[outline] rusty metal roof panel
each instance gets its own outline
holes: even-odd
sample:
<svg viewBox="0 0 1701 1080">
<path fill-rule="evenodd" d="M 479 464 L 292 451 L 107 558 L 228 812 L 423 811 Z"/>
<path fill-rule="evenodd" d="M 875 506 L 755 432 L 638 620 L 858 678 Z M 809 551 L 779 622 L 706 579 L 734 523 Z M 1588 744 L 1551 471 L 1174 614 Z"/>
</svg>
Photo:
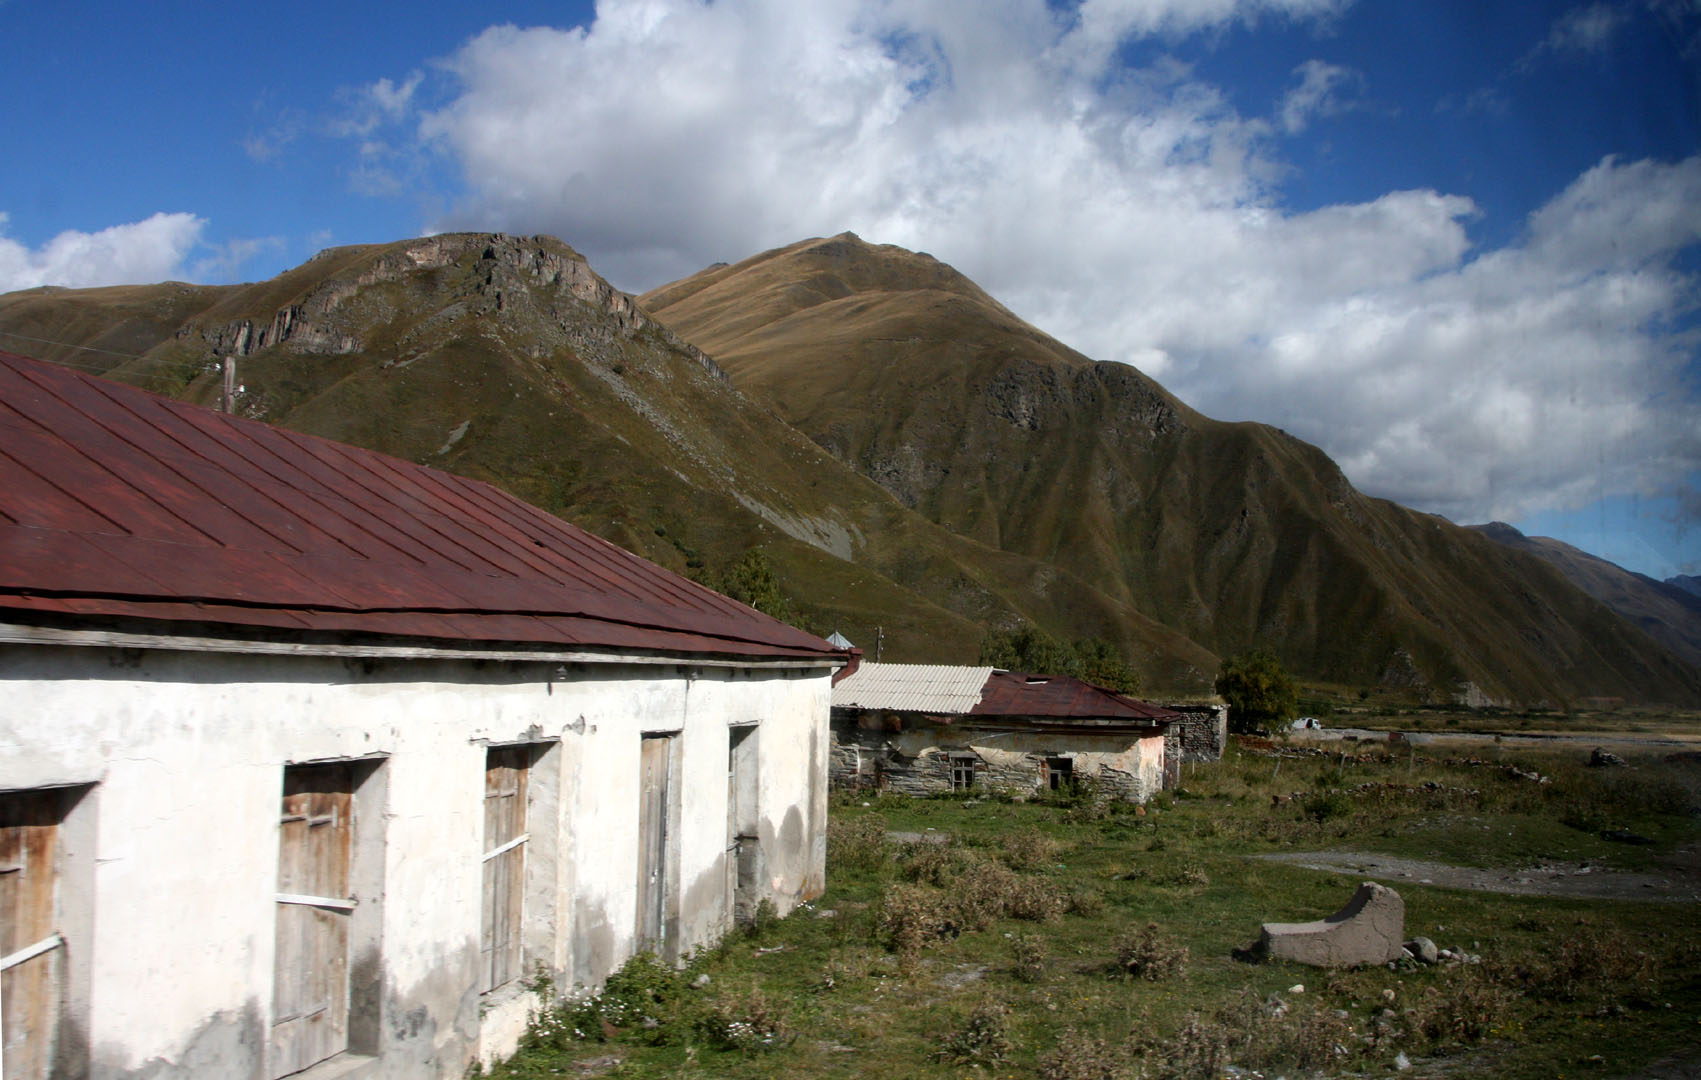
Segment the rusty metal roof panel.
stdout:
<svg viewBox="0 0 1701 1080">
<path fill-rule="evenodd" d="M 982 698 L 970 712 L 979 717 L 1002 716 L 1032 718 L 1040 720 L 1089 720 L 1157 723 L 1182 719 L 1180 715 L 1170 710 L 1107 690 L 1069 676 L 1057 675 L 1035 675 L 998 671 L 987 680 Z"/>
<path fill-rule="evenodd" d="M 703 588 L 482 483 L 348 446 L 235 418 L 0 351 L 0 607 L 39 610 L 42 597 L 62 598 L 67 612 L 175 619 L 190 609 L 203 621 L 477 640 L 760 656 L 836 657 L 829 644 Z"/>
<path fill-rule="evenodd" d="M 877 663 L 862 663 L 855 671 L 841 679 L 832 689 L 833 707 L 890 710 L 944 715 L 967 713 L 981 700 L 982 689 L 994 669 L 990 667 L 974 667 Z"/>
</svg>

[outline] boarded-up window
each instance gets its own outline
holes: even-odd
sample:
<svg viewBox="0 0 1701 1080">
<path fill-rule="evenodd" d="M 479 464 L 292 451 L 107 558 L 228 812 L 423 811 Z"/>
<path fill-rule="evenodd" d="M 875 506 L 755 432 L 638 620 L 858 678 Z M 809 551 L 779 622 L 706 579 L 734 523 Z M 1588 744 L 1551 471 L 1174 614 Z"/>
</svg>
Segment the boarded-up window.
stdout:
<svg viewBox="0 0 1701 1080">
<path fill-rule="evenodd" d="M 0 969 L 0 1029 L 3 1033 L 0 1066 L 7 1080 L 42 1080 L 50 1076 L 55 1054 L 64 984 L 65 945 L 57 931 L 59 835 L 62 801 L 58 790 L 0 794 Z"/>
<path fill-rule="evenodd" d="M 350 994 L 349 967 L 350 918 L 355 906 L 350 887 L 355 805 L 354 766 L 344 763 L 286 768 L 280 822 L 271 1072 L 274 1077 L 289 1075 L 347 1049 Z"/>
<path fill-rule="evenodd" d="M 529 769 L 533 754 L 531 746 L 492 747 L 487 753 L 484 806 L 483 921 L 481 940 L 481 974 L 484 991 L 499 987 L 520 976 L 523 964 L 522 933 L 524 910 L 526 850 L 528 841 L 527 810 Z"/>
<path fill-rule="evenodd" d="M 949 756 L 949 763 L 952 789 L 957 790 L 967 790 L 973 788 L 975 781 L 975 773 L 976 755 L 968 753 L 954 753 Z"/>
</svg>

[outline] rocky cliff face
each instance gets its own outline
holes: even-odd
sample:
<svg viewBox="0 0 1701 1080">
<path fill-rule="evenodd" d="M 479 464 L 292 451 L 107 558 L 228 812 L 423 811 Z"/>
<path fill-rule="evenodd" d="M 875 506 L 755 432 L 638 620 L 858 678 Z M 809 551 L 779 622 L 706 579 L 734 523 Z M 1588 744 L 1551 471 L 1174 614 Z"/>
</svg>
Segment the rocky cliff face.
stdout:
<svg viewBox="0 0 1701 1080">
<path fill-rule="evenodd" d="M 170 286 L 137 287 L 122 298 L 85 292 L 0 298 L 0 329 L 41 324 L 68 327 L 67 312 L 87 315 L 75 331 L 85 341 L 123 331 L 137 359 L 113 358 L 110 375 L 205 404 L 216 400 L 218 357 L 240 356 L 238 411 L 248 416 L 486 479 L 679 572 L 705 574 L 729 569 L 752 546 L 767 550 L 807 625 L 867 641 L 880 629 L 890 658 L 972 662 L 985 628 L 1041 613 L 1050 622 L 1067 612 L 1119 641 L 1157 684 L 1198 688 L 1208 683 L 1217 661 L 1206 649 L 1097 593 L 1091 584 L 1043 562 L 983 547 L 929 523 L 731 386 L 721 368 L 598 277 L 574 250 L 551 238 L 465 234 L 328 251 L 270 281 L 177 295 Z"/>
</svg>

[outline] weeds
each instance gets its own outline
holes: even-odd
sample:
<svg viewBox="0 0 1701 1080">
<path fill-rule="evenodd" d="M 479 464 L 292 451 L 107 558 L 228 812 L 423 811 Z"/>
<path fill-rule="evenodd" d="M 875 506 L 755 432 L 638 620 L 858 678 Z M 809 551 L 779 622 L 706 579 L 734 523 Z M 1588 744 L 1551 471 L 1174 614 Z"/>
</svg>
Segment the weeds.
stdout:
<svg viewBox="0 0 1701 1080">
<path fill-rule="evenodd" d="M 719 991 L 704 1004 L 694 1021 L 695 1031 L 710 1048 L 753 1054 L 774 1050 L 788 1045 L 797 1037 L 788 1022 L 788 1011 L 783 1002 L 770 996 L 753 984 L 737 991 Z"/>
<path fill-rule="evenodd" d="M 1114 973 L 1123 978 L 1156 981 L 1183 974 L 1189 959 L 1189 948 L 1178 944 L 1154 922 L 1120 936 L 1114 944 L 1115 954 Z"/>
<path fill-rule="evenodd" d="M 1467 893 L 1402 882 L 1409 930 L 1483 955 L 1482 963 L 1321 974 L 1245 965 L 1228 957 L 1233 943 L 1255 931 L 1260 916 L 1327 904 L 1346 886 L 1276 862 L 1247 864 L 1239 858 L 1268 849 L 1337 844 L 1456 861 L 1584 857 L 1637 869 L 1674 846 L 1696 842 L 1697 822 L 1681 768 L 1584 769 L 1580 760 L 1468 760 L 1454 763 L 1358 747 L 1344 764 L 1338 752 L 1315 759 L 1235 754 L 1189 772 L 1188 793 L 1133 806 L 1066 794 L 1025 802 L 834 796 L 828 846 L 832 918 L 761 919 L 758 939 L 737 934 L 683 974 L 649 958 L 636 958 L 594 998 L 541 1010 L 514 1062 L 495 1071 L 508 1080 L 574 1075 L 573 1062 L 619 1054 L 621 1075 L 797 1078 L 846 1074 L 847 1065 L 897 1077 L 1036 1076 L 1041 1080 L 1393 1075 L 1398 1054 L 1415 1066 L 1403 1075 L 1571 1075 L 1577 1063 L 1601 1057 L 1629 1068 L 1692 1043 L 1701 936 L 1687 909 Z M 1659 846 L 1631 850 L 1604 844 L 1593 826 L 1635 829 Z M 889 828 L 949 839 L 896 845 Z M 1319 814 L 1307 802 L 1336 795 L 1346 802 Z M 1558 825 L 1562 814 L 1590 827 L 1583 835 Z M 1303 996 L 1281 990 L 1296 980 L 1309 984 Z"/>
<path fill-rule="evenodd" d="M 1033 934 L 1021 933 L 1011 937 L 1011 975 L 1020 982 L 1034 984 L 1043 981 L 1050 965 L 1049 951 L 1043 939 Z"/>
<path fill-rule="evenodd" d="M 850 818 L 833 817 L 829 820 L 827 830 L 827 857 L 830 866 L 837 870 L 851 870 L 870 871 L 880 869 L 890 857 L 886 836 L 887 828 L 885 819 L 876 813 Z"/>
<path fill-rule="evenodd" d="M 1133 1075 L 1128 1053 L 1124 1048 L 1114 1047 L 1105 1040 L 1085 1034 L 1074 1026 L 1065 1029 L 1053 1051 L 1041 1057 L 1038 1062 L 1038 1080 L 1129 1080 Z"/>
<path fill-rule="evenodd" d="M 1006 1060 L 1013 1049 L 1008 1030 L 1009 1007 L 997 1002 L 983 1001 L 974 1008 L 964 1022 L 949 1033 L 936 1055 L 937 1059 L 954 1064 L 981 1067 L 996 1065 Z"/>
</svg>

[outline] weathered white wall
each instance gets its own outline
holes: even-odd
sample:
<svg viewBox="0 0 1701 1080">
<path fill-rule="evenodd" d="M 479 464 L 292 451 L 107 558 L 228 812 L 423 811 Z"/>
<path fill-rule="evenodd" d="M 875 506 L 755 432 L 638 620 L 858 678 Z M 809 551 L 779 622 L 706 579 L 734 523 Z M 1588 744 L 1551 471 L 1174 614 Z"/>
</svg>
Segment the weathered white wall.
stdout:
<svg viewBox="0 0 1701 1080">
<path fill-rule="evenodd" d="M 477 992 L 485 752 L 489 743 L 558 742 L 543 761 L 557 789 L 554 849 L 528 852 L 532 887 L 554 893 L 556 919 L 527 929 L 528 965 L 541 960 L 560 988 L 597 983 L 631 954 L 636 921 L 638 757 L 643 732 L 679 732 L 677 884 L 668 917 L 672 951 L 703 945 L 726 927 L 727 726 L 760 724 L 761 827 L 772 898 L 782 910 L 820 891 L 824 877 L 828 670 L 779 672 L 676 666 L 329 659 L 4 644 L 0 659 L 0 790 L 93 783 L 93 942 L 75 943 L 92 964 L 86 1025 L 94 1077 L 263 1077 L 271 1007 L 279 800 L 285 764 L 338 759 L 381 759 L 374 785 L 358 793 L 356 816 L 382 813 L 382 856 L 362 905 L 377 905 L 381 944 L 353 958 L 356 980 L 368 979 L 375 992 L 356 1006 L 380 1058 L 359 1075 L 460 1077 L 469 1060 L 510 1051 L 530 995 Z"/>
</svg>

